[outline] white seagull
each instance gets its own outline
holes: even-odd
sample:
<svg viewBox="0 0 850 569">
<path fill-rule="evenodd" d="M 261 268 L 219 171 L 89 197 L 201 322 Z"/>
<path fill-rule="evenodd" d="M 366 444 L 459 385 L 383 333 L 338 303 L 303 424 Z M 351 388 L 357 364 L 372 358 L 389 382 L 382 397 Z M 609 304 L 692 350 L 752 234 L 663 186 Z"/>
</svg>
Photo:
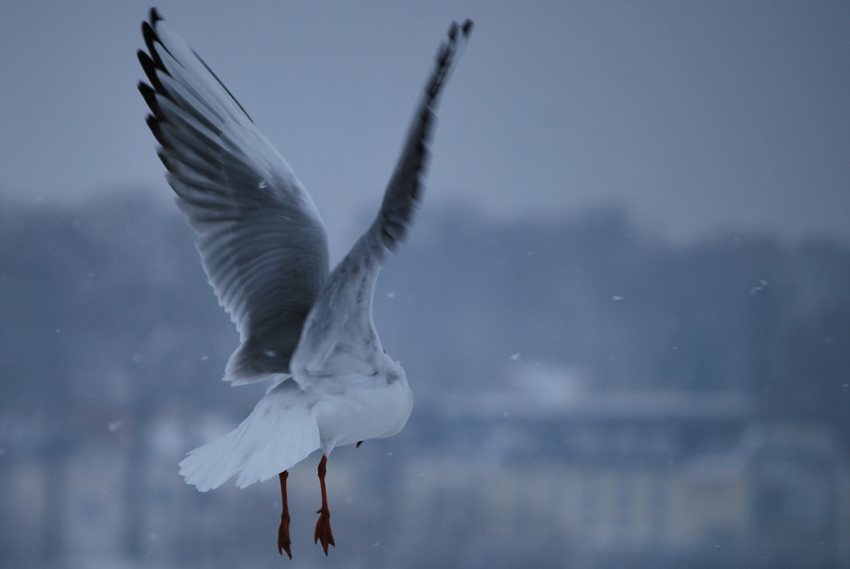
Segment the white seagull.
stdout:
<svg viewBox="0 0 850 569">
<path fill-rule="evenodd" d="M 139 88 L 151 111 L 146 121 L 159 144 L 158 151 L 179 206 L 198 235 L 197 246 L 210 284 L 239 331 L 241 344 L 228 360 L 223 379 L 237 386 L 271 377 L 272 385 L 250 414 L 235 430 L 191 452 L 180 464 L 180 474 L 202 492 L 216 488 L 236 474 L 239 488 L 279 475 L 283 509 L 278 534 L 278 549 L 291 557 L 286 487 L 287 471 L 320 447 L 324 451 L 318 469 L 322 502 L 314 537 L 328 554 L 328 545 L 334 545 L 324 479 L 327 459 L 335 447 L 393 435 L 402 430 L 412 410 L 413 399 L 404 370 L 384 352 L 372 319 L 373 294 L 382 260 L 406 235 L 415 207 L 419 205 L 438 97 L 470 33 L 473 22 L 453 23 L 441 47 L 376 219 L 341 262 L 330 273 L 325 226 L 313 201 L 290 167 L 206 64 L 167 26 L 154 7 L 141 27 L 148 52 L 137 52 L 149 84 L 139 82 Z"/>
</svg>

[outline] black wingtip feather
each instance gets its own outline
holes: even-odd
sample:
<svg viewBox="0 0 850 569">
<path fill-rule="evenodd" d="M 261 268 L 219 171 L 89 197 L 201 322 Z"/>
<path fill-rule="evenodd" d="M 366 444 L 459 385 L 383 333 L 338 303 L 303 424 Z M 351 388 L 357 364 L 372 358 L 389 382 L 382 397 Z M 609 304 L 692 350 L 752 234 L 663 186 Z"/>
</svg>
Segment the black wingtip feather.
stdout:
<svg viewBox="0 0 850 569">
<path fill-rule="evenodd" d="M 157 154 L 164 166 L 169 172 L 175 173 L 177 170 L 177 168 L 167 156 L 164 152 L 158 150 Z"/>
<path fill-rule="evenodd" d="M 468 37 L 470 34 L 473 27 L 474 23 L 471 19 L 466 19 L 462 26 L 462 33 L 464 37 Z"/>
<path fill-rule="evenodd" d="M 155 138 L 160 145 L 165 148 L 169 148 L 172 146 L 162 132 L 159 121 L 156 117 L 152 115 L 148 115 L 146 118 L 146 123 Z"/>
<path fill-rule="evenodd" d="M 159 105 L 156 99 L 156 92 L 151 86 L 141 81 L 140 81 L 137 86 L 145 101 L 152 113 L 157 117 L 161 117 L 162 113 L 160 112 Z"/>
<path fill-rule="evenodd" d="M 142 25 L 142 32 L 145 43 L 150 55 L 158 68 L 164 69 L 164 66 L 156 48 L 155 43 L 159 42 L 158 36 L 149 23 L 143 20 Z"/>
<path fill-rule="evenodd" d="M 147 53 L 142 50 L 138 50 L 137 55 L 140 63 L 146 76 L 150 82 L 151 86 L 159 93 L 168 96 L 168 95 L 157 75 L 158 68 L 155 63 Z M 165 70 L 160 68 L 163 73 L 167 73 Z"/>
<path fill-rule="evenodd" d="M 155 30 L 156 23 L 164 20 L 155 7 L 151 7 L 149 21 L 142 21 L 142 34 L 149 53 L 139 50 L 138 57 L 145 73 L 155 91 L 173 100 L 157 77 L 157 72 L 168 73 L 158 52 L 160 48 L 168 52 L 161 42 Z M 200 56 L 192 49 L 193 53 L 207 70 L 243 112 L 250 122 L 254 122 L 243 107 Z"/>
</svg>

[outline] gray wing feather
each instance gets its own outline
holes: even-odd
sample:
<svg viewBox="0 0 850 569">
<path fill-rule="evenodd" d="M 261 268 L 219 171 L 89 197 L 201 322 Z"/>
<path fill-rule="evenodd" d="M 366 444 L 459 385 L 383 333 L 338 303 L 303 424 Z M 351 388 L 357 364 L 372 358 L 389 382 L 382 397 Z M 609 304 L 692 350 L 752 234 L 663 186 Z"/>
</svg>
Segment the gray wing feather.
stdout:
<svg viewBox="0 0 850 569">
<path fill-rule="evenodd" d="M 423 179 L 426 169 L 436 110 L 441 90 L 447 81 L 471 31 L 472 22 L 468 19 L 462 26 L 452 23 L 447 41 L 442 44 L 437 54 L 435 66 L 414 117 L 400 156 L 385 193 L 379 213 L 371 226 L 334 270 L 307 320 L 301 342 L 293 359 L 293 367 L 303 367 L 308 373 L 333 375 L 334 370 L 356 369 L 365 374 L 374 372 L 373 361 L 382 349 L 372 318 L 372 305 L 374 290 L 381 264 L 387 250 L 393 250 L 405 238 L 416 208 L 422 200 Z"/>
<path fill-rule="evenodd" d="M 225 378 L 241 384 L 277 373 L 289 373 L 289 361 L 298 343 L 305 318 L 318 297 L 328 275 L 327 241 L 324 225 L 310 197 L 283 158 L 253 124 L 249 116 L 198 56 L 164 25 L 154 9 L 149 20 L 141 25 L 149 54 L 139 50 L 139 59 L 151 85 L 140 83 L 139 88 L 152 112 L 147 122 L 161 147 L 157 151 L 168 172 L 166 178 L 178 197 L 177 202 L 199 237 L 197 244 L 206 274 L 220 302 L 237 326 L 242 344 L 228 361 Z"/>
</svg>

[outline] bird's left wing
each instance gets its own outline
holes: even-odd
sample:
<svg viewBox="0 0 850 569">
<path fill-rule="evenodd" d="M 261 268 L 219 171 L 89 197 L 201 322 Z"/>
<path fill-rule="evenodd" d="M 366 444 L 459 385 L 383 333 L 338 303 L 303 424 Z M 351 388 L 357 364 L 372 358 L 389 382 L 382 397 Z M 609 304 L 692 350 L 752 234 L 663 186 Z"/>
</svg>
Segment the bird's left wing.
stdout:
<svg viewBox="0 0 850 569">
<path fill-rule="evenodd" d="M 167 179 L 178 196 L 178 204 L 199 236 L 197 245 L 210 284 L 239 331 L 242 344 L 229 360 L 224 379 L 239 383 L 249 382 L 277 373 L 289 373 L 289 360 L 300 338 L 303 324 L 328 275 L 328 256 L 325 229 L 315 205 L 284 159 L 261 133 L 231 94 L 197 55 L 165 25 L 154 8 L 149 22 L 143 22 L 142 31 L 149 53 L 139 50 L 138 56 L 150 84 L 140 83 L 139 88 L 152 112 L 147 122 L 161 147 L 157 152 L 168 171 Z"/>
<path fill-rule="evenodd" d="M 393 251 L 406 236 L 415 209 L 421 201 L 423 184 L 439 95 L 448 79 L 471 32 L 472 22 L 468 19 L 463 25 L 451 24 L 447 39 L 438 50 L 434 70 L 429 79 L 393 174 L 388 184 L 378 216 L 332 273 L 319 298 L 308 316 L 299 346 L 293 357 L 293 370 L 301 368 L 309 375 L 334 375 L 350 372 L 366 375 L 374 373 L 375 358 L 382 350 L 372 319 L 372 299 L 381 263 L 387 250 Z"/>
</svg>

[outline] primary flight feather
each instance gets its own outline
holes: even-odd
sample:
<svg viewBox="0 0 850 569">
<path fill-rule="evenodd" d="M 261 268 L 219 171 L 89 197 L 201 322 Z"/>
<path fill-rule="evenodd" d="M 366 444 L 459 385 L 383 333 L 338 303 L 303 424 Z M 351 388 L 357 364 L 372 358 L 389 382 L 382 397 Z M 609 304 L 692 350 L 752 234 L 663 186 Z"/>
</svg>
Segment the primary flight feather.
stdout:
<svg viewBox="0 0 850 569">
<path fill-rule="evenodd" d="M 159 144 L 158 154 L 167 170 L 166 178 L 177 195 L 177 203 L 198 235 L 197 247 L 210 284 L 239 331 L 241 343 L 226 364 L 224 379 L 236 385 L 272 378 L 274 383 L 252 412 L 233 432 L 192 451 L 180 464 L 180 473 L 201 491 L 213 490 L 235 475 L 240 487 L 279 476 L 283 508 L 277 546 L 291 557 L 286 486 L 287 470 L 321 447 L 323 453 L 318 470 L 323 501 L 314 536 L 326 552 L 333 543 L 324 478 L 327 459 L 334 447 L 394 435 L 404 427 L 412 409 L 412 395 L 404 370 L 384 352 L 372 319 L 373 291 L 384 255 L 405 238 L 413 213 L 422 198 L 422 185 L 439 95 L 471 31 L 472 21 L 452 25 L 437 57 L 376 219 L 331 273 L 325 228 L 316 206 L 285 160 L 255 126 L 250 117 L 199 56 L 165 25 L 155 8 L 141 27 L 147 50 L 137 52 L 148 82 L 138 86 L 152 113 L 146 121 Z"/>
</svg>

